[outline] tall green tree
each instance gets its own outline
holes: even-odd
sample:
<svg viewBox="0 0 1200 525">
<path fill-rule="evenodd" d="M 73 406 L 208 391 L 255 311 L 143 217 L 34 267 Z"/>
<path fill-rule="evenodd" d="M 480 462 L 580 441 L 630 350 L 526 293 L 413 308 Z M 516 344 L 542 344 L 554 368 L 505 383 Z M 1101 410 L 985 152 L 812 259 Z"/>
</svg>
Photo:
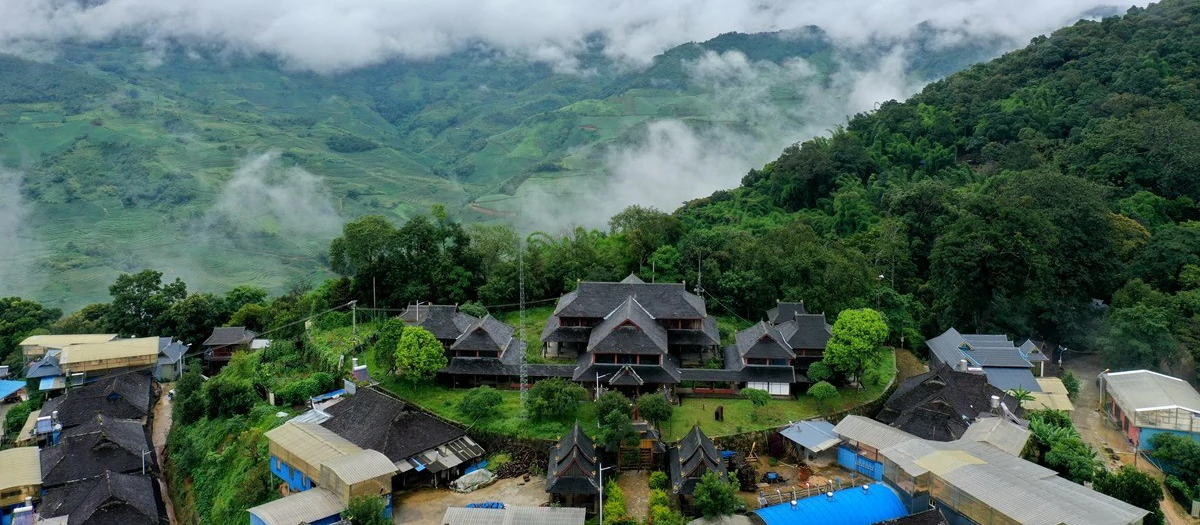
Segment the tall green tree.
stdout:
<svg viewBox="0 0 1200 525">
<path fill-rule="evenodd" d="M 867 366 L 879 359 L 883 350 L 882 345 L 888 334 L 888 328 L 879 312 L 868 308 L 853 310 L 847 310 L 840 313 L 831 330 L 831 337 L 828 342 L 823 360 L 835 370 L 852 378 L 860 378 Z"/>
<path fill-rule="evenodd" d="M 638 397 L 637 402 L 638 413 L 640 417 L 648 421 L 656 427 L 657 427 L 664 421 L 670 420 L 672 414 L 673 408 L 671 404 L 664 395 L 657 393 L 647 393 Z"/>
<path fill-rule="evenodd" d="M 549 378 L 534 382 L 529 391 L 527 401 L 527 407 L 530 418 L 535 421 L 556 420 L 564 420 L 569 418 L 577 412 L 579 403 L 586 398 L 587 393 L 584 388 L 575 383 L 558 378 Z"/>
<path fill-rule="evenodd" d="M 231 313 L 226 309 L 227 303 L 220 298 L 210 293 L 194 293 L 181 300 L 175 302 L 166 310 L 161 325 L 166 332 L 159 335 L 168 335 L 176 337 L 187 344 L 197 346 L 205 340 L 212 332 L 213 327 L 222 326 Z"/>
<path fill-rule="evenodd" d="M 175 303 L 184 299 L 187 295 L 186 284 L 178 278 L 169 283 L 163 283 L 161 272 L 147 269 L 135 274 L 121 274 L 109 289 L 112 300 L 106 312 L 106 326 L 124 336 L 137 336 L 141 337 L 163 335 L 159 333 L 165 328 L 165 314 Z"/>
<path fill-rule="evenodd" d="M 15 365 L 15 369 L 19 369 L 21 364 L 19 343 L 32 332 L 36 330 L 46 330 L 61 317 L 62 312 L 57 309 L 45 307 L 37 302 L 16 297 L 2 297 L 0 301 L 0 363 Z"/>
<path fill-rule="evenodd" d="M 1160 504 L 1163 498 L 1162 484 L 1156 479 L 1130 465 L 1125 465 L 1115 472 L 1102 472 L 1095 477 L 1093 488 L 1097 491 L 1110 496 L 1134 506 L 1150 511 L 1150 515 L 1143 520 L 1144 525 L 1161 525 L 1166 522 Z"/>
<path fill-rule="evenodd" d="M 706 472 L 696 485 L 693 492 L 696 510 L 702 515 L 707 518 L 732 515 L 743 505 L 737 497 L 737 483 L 724 481 L 716 472 Z"/>
<path fill-rule="evenodd" d="M 395 350 L 398 346 L 405 329 L 404 321 L 398 317 L 388 318 L 379 330 L 372 346 L 375 364 L 386 373 L 391 373 L 395 371 L 397 364 Z"/>
<path fill-rule="evenodd" d="M 415 326 L 405 328 L 395 349 L 396 361 L 396 372 L 404 380 L 415 383 L 430 381 L 438 371 L 446 367 L 448 362 L 442 345 L 431 332 L 421 327 Z"/>
</svg>

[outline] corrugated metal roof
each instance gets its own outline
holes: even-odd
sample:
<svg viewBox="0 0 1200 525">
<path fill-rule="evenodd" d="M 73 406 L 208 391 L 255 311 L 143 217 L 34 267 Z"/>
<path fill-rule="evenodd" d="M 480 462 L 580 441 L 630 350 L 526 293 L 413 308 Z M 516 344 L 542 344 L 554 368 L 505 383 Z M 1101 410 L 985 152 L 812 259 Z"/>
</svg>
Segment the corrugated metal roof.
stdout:
<svg viewBox="0 0 1200 525">
<path fill-rule="evenodd" d="M 966 441 L 973 441 L 987 443 L 1014 456 L 1019 455 L 1027 442 L 1030 434 L 1029 430 L 1015 424 L 1003 418 L 998 417 L 980 418 L 970 425 L 960 439 Z"/>
<path fill-rule="evenodd" d="M 1040 392 L 1041 388 L 1030 370 L 1026 368 L 1007 368 L 985 367 L 984 372 L 988 379 L 988 382 L 999 389 L 1006 391 L 1022 388 L 1030 392 Z"/>
<path fill-rule="evenodd" d="M 64 346 L 59 357 L 59 363 L 64 366 L 69 364 L 89 361 L 147 356 L 157 356 L 159 349 L 159 337 L 144 337 L 143 338 L 121 339 L 98 343 L 73 344 Z"/>
<path fill-rule="evenodd" d="M 1061 380 L 1057 378 L 1037 378 L 1037 381 L 1043 391 L 1030 393 L 1034 399 L 1026 402 L 1026 408 L 1044 408 L 1056 410 L 1073 411 L 1074 407 L 1070 400 L 1066 389 Z"/>
<path fill-rule="evenodd" d="M 788 426 L 780 431 L 781 435 L 806 449 L 816 452 L 826 450 L 837 445 L 840 441 L 834 430 L 834 425 L 826 421 L 801 421 Z"/>
<path fill-rule="evenodd" d="M 327 490 L 319 488 L 315 488 L 248 509 L 248 511 L 258 517 L 267 525 L 295 525 L 317 521 L 340 513 L 347 508 L 338 496 Z"/>
<path fill-rule="evenodd" d="M 454 507 L 448 508 L 441 521 L 442 525 L 583 525 L 585 518 L 585 510 L 581 508 L 561 507 L 562 508 L 512 506 L 502 509 L 485 509 Z"/>
<path fill-rule="evenodd" d="M 1143 410 L 1178 407 L 1194 412 L 1200 413 L 1200 395 L 1190 384 L 1180 379 L 1146 370 L 1137 370 L 1102 374 L 1108 390 L 1117 400 L 1124 411 L 1131 412 Z"/>
<path fill-rule="evenodd" d="M 878 449 L 883 449 L 918 438 L 900 430 L 862 416 L 848 415 L 832 429 L 843 439 L 856 441 Z"/>
<path fill-rule="evenodd" d="M 112 340 L 117 337 L 117 334 L 71 334 L 67 335 L 39 335 L 29 336 L 20 343 L 21 346 L 40 346 L 50 348 L 58 348 L 72 344 L 80 344 L 99 343 Z"/>
<path fill-rule="evenodd" d="M 814 496 L 798 500 L 793 508 L 790 502 L 759 509 L 752 512 L 768 525 L 816 524 L 829 525 L 869 525 L 907 515 L 908 511 L 897 494 L 884 484 L 872 484 L 866 492 L 861 488 L 850 488 L 833 492 L 832 500 L 825 495 Z"/>
<path fill-rule="evenodd" d="M 382 476 L 394 474 L 397 470 L 396 466 L 382 453 L 374 450 L 362 450 L 344 456 L 327 460 L 322 464 L 322 468 L 328 468 L 346 484 L 351 485 Z"/>
<path fill-rule="evenodd" d="M 1058 477 L 1055 472 L 983 443 L 965 440 L 946 443 L 921 440 L 912 440 L 880 451 L 884 456 L 908 473 L 915 476 L 930 473 L 991 509 L 1019 523 L 1027 525 L 1127 525 L 1146 515 L 1146 511 Z"/>
<path fill-rule="evenodd" d="M 320 425 L 309 423 L 298 423 L 290 421 L 265 433 L 267 438 L 313 467 L 318 467 L 326 461 L 361 451 L 362 449 Z"/>
<path fill-rule="evenodd" d="M 20 447 L 0 451 L 0 472 L 4 472 L 4 476 L 0 476 L 0 490 L 32 485 L 41 485 L 42 479 L 39 450 L 37 447 Z"/>
</svg>

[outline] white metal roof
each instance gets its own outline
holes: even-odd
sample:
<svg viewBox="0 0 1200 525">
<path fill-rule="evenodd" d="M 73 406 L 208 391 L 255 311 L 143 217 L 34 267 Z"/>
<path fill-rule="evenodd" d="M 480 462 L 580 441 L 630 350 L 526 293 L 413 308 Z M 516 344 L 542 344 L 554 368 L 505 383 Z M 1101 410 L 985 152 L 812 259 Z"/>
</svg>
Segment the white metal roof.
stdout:
<svg viewBox="0 0 1200 525">
<path fill-rule="evenodd" d="M 1136 370 L 1101 374 L 1107 389 L 1125 412 L 1131 412 L 1179 408 L 1200 414 L 1200 394 L 1184 380 L 1146 370 Z"/>
<path fill-rule="evenodd" d="M 919 439 L 914 436 L 903 431 L 863 416 L 848 415 L 834 427 L 833 431 L 843 439 L 855 441 L 877 449 L 884 449 L 910 440 Z"/>
<path fill-rule="evenodd" d="M 549 507 L 533 507 L 512 506 L 502 509 L 483 509 L 454 507 L 448 508 L 440 524 L 447 525 L 583 525 L 585 518 L 585 509 L 579 508 L 563 507 L 559 508 Z"/>
<path fill-rule="evenodd" d="M 394 474 L 397 470 L 396 466 L 383 453 L 373 450 L 363 450 L 340 457 L 327 460 L 322 464 L 322 468 L 328 468 L 346 484 L 351 485 L 382 476 Z"/>
<path fill-rule="evenodd" d="M 268 439 L 315 468 L 332 459 L 361 451 L 362 449 L 327 429 L 319 425 L 311 423 L 298 423 L 290 421 L 264 434 Z"/>
<path fill-rule="evenodd" d="M 309 490 L 283 498 L 275 500 L 247 510 L 252 514 L 258 517 L 267 525 L 295 525 L 317 521 L 338 514 L 347 508 L 338 496 L 327 490 L 319 488 L 314 488 Z"/>
<path fill-rule="evenodd" d="M 966 441 L 975 441 L 989 444 L 1003 451 L 1015 456 L 1020 454 L 1027 442 L 1030 434 L 1029 430 L 1021 427 L 1004 418 L 996 417 L 980 418 L 970 425 L 959 440 Z"/>
<path fill-rule="evenodd" d="M 41 485 L 42 479 L 39 451 L 38 447 L 20 447 L 0 451 L 0 472 L 5 473 L 0 478 L 0 490 L 33 485 Z"/>
</svg>

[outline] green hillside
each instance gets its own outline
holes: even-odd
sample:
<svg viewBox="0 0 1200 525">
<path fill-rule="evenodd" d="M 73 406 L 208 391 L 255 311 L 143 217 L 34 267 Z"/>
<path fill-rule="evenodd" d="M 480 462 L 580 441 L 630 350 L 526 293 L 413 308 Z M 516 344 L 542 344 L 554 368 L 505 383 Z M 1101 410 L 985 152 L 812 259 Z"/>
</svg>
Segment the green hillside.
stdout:
<svg viewBox="0 0 1200 525">
<path fill-rule="evenodd" d="M 694 129 L 734 129 L 753 136 L 771 132 L 742 107 L 731 106 L 715 86 L 694 80 L 690 68 L 707 53 L 741 52 L 750 64 L 774 65 L 753 82 L 767 93 L 755 101 L 780 110 L 754 110 L 790 121 L 804 121 L 802 89 L 780 64 L 803 58 L 811 70 L 802 81 L 818 87 L 844 64 L 868 66 L 879 50 L 865 49 L 839 56 L 819 29 L 780 34 L 731 34 L 671 49 L 642 72 L 608 61 L 598 52 L 579 57 L 579 72 L 556 72 L 547 65 L 472 51 L 426 62 L 395 62 L 331 77 L 288 71 L 269 58 L 233 56 L 177 47 L 154 53 L 129 43 L 66 47 L 54 63 L 37 63 L 11 57 L 0 58 L 0 165 L 23 171 L 22 195 L 28 212 L 20 248 L 0 252 L 0 263 L 20 262 L 33 268 L 28 278 L 4 283 L 2 293 L 28 295 L 69 310 L 104 298 L 106 284 L 122 273 L 153 266 L 202 290 L 221 290 L 245 282 L 280 291 L 291 279 L 327 275 L 323 251 L 340 222 L 372 212 L 402 220 L 438 202 L 463 221 L 489 221 L 510 219 L 529 195 L 551 196 L 603 181 L 603 157 L 610 147 L 640 143 L 649 123 L 672 118 Z M 920 53 L 917 75 L 937 73 L 925 64 L 933 58 L 961 66 L 994 53 L 997 44 L 974 44 Z M 296 225 L 288 199 L 316 200 L 328 213 L 306 216 L 313 228 Z M 239 186 L 236 172 L 270 151 L 278 155 L 266 175 L 254 172 Z M 317 184 L 303 187 L 286 169 L 294 166 L 316 176 Z"/>
</svg>

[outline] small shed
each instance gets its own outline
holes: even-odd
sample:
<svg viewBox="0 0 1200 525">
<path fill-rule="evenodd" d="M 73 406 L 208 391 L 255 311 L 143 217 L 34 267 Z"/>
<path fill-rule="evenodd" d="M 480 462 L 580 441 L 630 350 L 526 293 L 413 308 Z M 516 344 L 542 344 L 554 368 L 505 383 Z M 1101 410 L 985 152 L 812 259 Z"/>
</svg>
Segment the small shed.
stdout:
<svg viewBox="0 0 1200 525">
<path fill-rule="evenodd" d="M 347 455 L 327 460 L 321 464 L 319 486 L 334 493 L 347 502 L 359 496 L 378 496 L 385 498 L 385 508 L 390 512 L 391 505 L 392 477 L 397 471 L 396 467 L 383 453 L 373 450 L 362 450 Z"/>
<path fill-rule="evenodd" d="M 270 470 L 278 477 L 287 482 L 292 490 L 308 490 L 321 479 L 321 465 L 328 461 L 363 450 L 318 424 L 288 422 L 266 433 L 269 442 Z"/>
<path fill-rule="evenodd" d="M 340 513 L 347 509 L 345 504 L 336 494 L 321 488 L 315 488 L 261 505 L 249 509 L 251 525 L 297 525 L 303 523 L 311 525 L 330 525 L 340 521 Z"/>
<path fill-rule="evenodd" d="M 0 402 L 16 402 L 28 399 L 25 381 L 7 380 L 0 380 Z"/>
<path fill-rule="evenodd" d="M 0 472 L 5 473 L 0 478 L 0 509 L 23 503 L 26 497 L 40 497 L 42 490 L 42 475 L 39 451 L 37 447 L 21 447 L 0 451 Z"/>
<path fill-rule="evenodd" d="M 780 431 L 781 435 L 793 443 L 797 456 L 806 461 L 825 459 L 831 461 L 836 460 L 836 449 L 841 440 L 834 431 L 834 424 L 821 420 L 814 421 L 802 421 L 791 424 Z"/>
</svg>

